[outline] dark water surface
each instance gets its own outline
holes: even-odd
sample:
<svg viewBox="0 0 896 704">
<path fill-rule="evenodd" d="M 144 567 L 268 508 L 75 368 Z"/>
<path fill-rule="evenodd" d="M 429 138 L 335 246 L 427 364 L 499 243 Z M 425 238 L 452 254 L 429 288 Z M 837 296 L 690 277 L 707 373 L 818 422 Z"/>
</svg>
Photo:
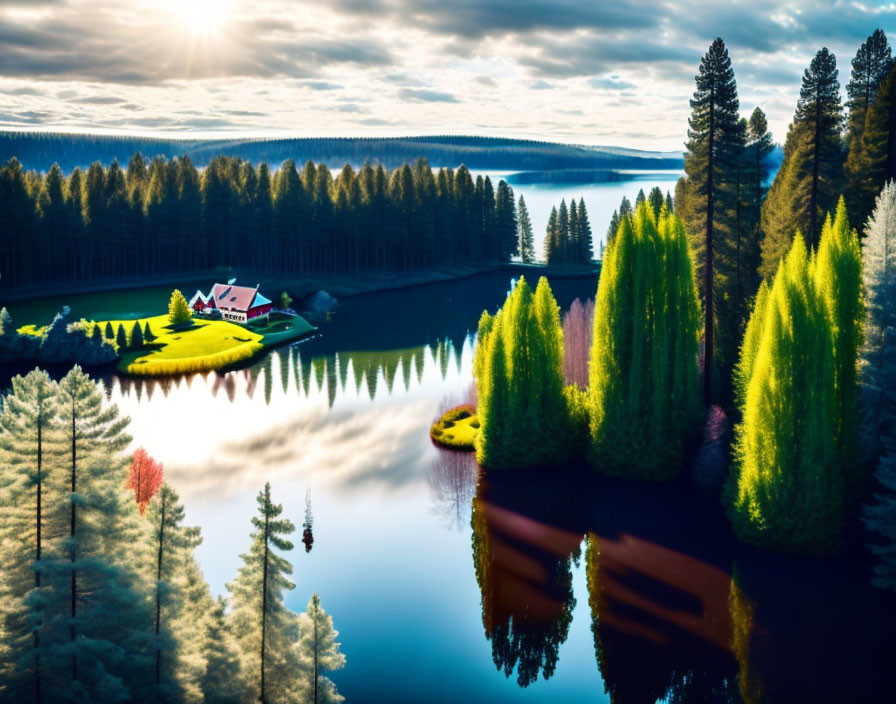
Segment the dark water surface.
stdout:
<svg viewBox="0 0 896 704">
<path fill-rule="evenodd" d="M 313 526 L 313 549 L 304 551 L 300 527 L 292 554 L 297 589 L 287 597 L 290 607 L 302 610 L 315 590 L 334 619 L 348 666 L 331 677 L 349 702 L 704 702 L 891 702 L 896 650 L 896 601 L 869 586 L 870 560 L 854 525 L 845 550 L 832 560 L 796 560 L 736 545 L 716 495 L 698 492 L 687 474 L 670 484 L 650 485 L 612 481 L 581 469 L 486 475 L 466 455 L 438 450 L 428 441 L 428 427 L 446 397 L 461 400 L 471 382 L 472 336 L 482 308 L 496 309 L 510 285 L 505 275 L 491 274 L 460 281 L 347 298 L 319 337 L 273 353 L 248 370 L 159 382 L 105 378 L 108 394 L 131 417 L 134 440 L 163 462 L 167 480 L 182 494 L 189 522 L 201 526 L 204 540 L 197 553 L 214 593 L 223 593 L 247 546 L 257 490 L 271 480 L 274 497 L 297 526 L 303 524 L 309 489 Z M 595 280 L 584 277 L 551 281 L 560 306 L 594 294 Z M 126 301 L 108 299 L 94 305 L 125 306 Z"/>
</svg>

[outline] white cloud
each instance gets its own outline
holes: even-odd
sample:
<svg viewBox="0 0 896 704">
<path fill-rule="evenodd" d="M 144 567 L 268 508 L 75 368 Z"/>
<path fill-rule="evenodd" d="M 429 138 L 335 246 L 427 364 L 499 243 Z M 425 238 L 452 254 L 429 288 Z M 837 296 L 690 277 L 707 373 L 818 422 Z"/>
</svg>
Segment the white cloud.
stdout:
<svg viewBox="0 0 896 704">
<path fill-rule="evenodd" d="M 896 6 L 770 0 L 697 2 L 616 3 L 611 11 L 572 0 L 513 0 L 440 2 L 436 0 L 260 0 L 88 0 L 12 2 L 0 9 L 0 90 L 5 97 L 0 126 L 105 131 L 335 135 L 386 135 L 478 132 L 588 143 L 614 143 L 647 148 L 678 149 L 685 140 L 688 103 L 700 57 L 714 37 L 721 34 L 730 48 L 745 114 L 757 104 L 765 109 L 776 138 L 782 141 L 798 95 L 801 72 L 822 44 L 836 52 L 844 84 L 857 45 L 879 25 L 886 29 L 896 16 Z"/>
</svg>

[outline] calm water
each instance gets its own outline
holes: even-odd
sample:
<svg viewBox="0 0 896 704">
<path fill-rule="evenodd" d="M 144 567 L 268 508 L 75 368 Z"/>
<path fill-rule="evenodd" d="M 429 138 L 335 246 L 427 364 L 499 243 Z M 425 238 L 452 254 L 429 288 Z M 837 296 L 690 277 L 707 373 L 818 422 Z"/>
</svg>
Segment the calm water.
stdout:
<svg viewBox="0 0 896 704">
<path fill-rule="evenodd" d="M 824 561 L 793 560 L 736 546 L 716 496 L 695 490 L 689 477 L 659 486 L 610 481 L 583 471 L 482 475 L 468 456 L 435 449 L 427 437 L 428 426 L 446 397 L 460 398 L 471 382 L 472 330 L 483 307 L 497 308 L 510 282 L 498 273 L 467 280 L 349 298 L 318 338 L 275 352 L 250 369 L 160 383 L 106 378 L 108 395 L 131 417 L 135 440 L 164 463 L 167 480 L 182 494 L 189 522 L 201 526 L 204 540 L 197 553 L 214 593 L 223 593 L 247 546 L 257 490 L 267 481 L 297 527 L 304 520 L 306 491 L 310 489 L 314 542 L 307 554 L 297 533 L 292 559 L 297 589 L 287 597 L 290 607 L 301 610 L 315 590 L 334 619 L 348 663 L 333 679 L 350 702 L 608 702 L 628 702 L 681 701 L 881 701 L 890 699 L 896 625 L 894 600 L 868 586 L 869 560 L 857 534 L 840 557 Z M 582 277 L 551 282 L 564 309 L 575 296 L 592 296 L 596 281 Z M 94 305 L 127 306 L 121 297 Z"/>
<path fill-rule="evenodd" d="M 536 256 L 540 258 L 543 253 L 543 242 L 551 208 L 559 205 L 564 198 L 568 206 L 572 200 L 584 199 L 593 231 L 593 244 L 595 255 L 599 254 L 601 242 L 605 241 L 608 225 L 613 212 L 617 210 L 623 197 L 627 197 L 633 204 L 640 188 L 648 195 L 653 186 L 659 187 L 664 194 L 668 192 L 674 196 L 675 184 L 681 173 L 645 171 L 641 172 L 630 172 L 631 180 L 618 182 L 577 184 L 563 183 L 513 184 L 515 197 L 524 196 L 532 223 L 535 242 Z M 488 172 L 495 186 L 503 178 L 507 178 L 512 172 Z M 481 172 L 473 172 L 474 179 Z"/>
</svg>

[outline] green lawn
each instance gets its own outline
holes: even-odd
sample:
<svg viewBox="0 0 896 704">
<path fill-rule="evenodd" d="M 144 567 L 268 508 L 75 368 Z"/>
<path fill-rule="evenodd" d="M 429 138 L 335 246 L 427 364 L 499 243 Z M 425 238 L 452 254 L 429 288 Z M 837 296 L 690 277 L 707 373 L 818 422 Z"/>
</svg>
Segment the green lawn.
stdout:
<svg viewBox="0 0 896 704">
<path fill-rule="evenodd" d="M 155 338 L 151 344 L 138 350 L 124 351 L 118 364 L 119 370 L 136 375 L 162 375 L 219 370 L 251 358 L 266 348 L 298 339 L 315 328 L 300 317 L 285 316 L 266 325 L 259 325 L 255 330 L 229 321 L 195 319 L 192 326 L 176 328 L 170 326 L 167 314 L 138 319 L 142 329 L 148 321 Z M 135 320 L 108 320 L 117 334 L 118 324 L 123 324 L 129 336 Z M 99 320 L 95 322 L 105 331 L 106 320 Z"/>
</svg>

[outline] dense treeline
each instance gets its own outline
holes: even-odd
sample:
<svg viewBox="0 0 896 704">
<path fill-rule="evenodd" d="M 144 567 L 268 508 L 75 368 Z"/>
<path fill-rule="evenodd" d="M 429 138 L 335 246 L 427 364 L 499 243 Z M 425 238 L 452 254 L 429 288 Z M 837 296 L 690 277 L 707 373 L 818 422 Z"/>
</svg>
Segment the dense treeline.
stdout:
<svg viewBox="0 0 896 704">
<path fill-rule="evenodd" d="M 184 155 L 203 168 L 219 155 L 235 157 L 257 164 L 261 162 L 280 163 L 289 158 L 301 164 L 309 160 L 326 164 L 335 169 L 347 162 L 357 167 L 369 160 L 377 160 L 391 170 L 423 158 L 438 166 L 452 166 L 463 163 L 474 169 L 512 170 L 589 169 L 681 169 L 681 157 L 629 149 L 570 145 L 541 141 L 469 136 L 449 136 L 374 138 L 207 139 L 203 140 L 165 139 L 131 136 L 22 132 L 0 132 L 0 163 L 16 156 L 29 169 L 47 170 L 55 162 L 68 172 L 77 166 L 83 169 L 95 161 L 110 162 L 114 159 L 122 160 L 137 151 L 149 155 Z"/>
<path fill-rule="evenodd" d="M 818 51 L 803 75 L 800 96 L 784 145 L 783 161 L 770 188 L 766 189 L 773 146 L 764 113 L 757 107 L 747 121 L 740 117 L 734 68 L 722 39 L 715 40 L 701 62 L 694 95 L 685 163 L 686 176 L 678 182 L 675 197 L 676 210 L 685 222 L 696 255 L 704 312 L 704 337 L 706 398 L 728 398 L 728 381 L 737 359 L 737 352 L 761 278 L 772 278 L 799 230 L 809 250 L 818 247 L 825 215 L 833 210 L 842 192 L 861 234 L 877 195 L 886 181 L 896 177 L 896 76 L 887 37 L 878 29 L 857 50 L 847 88 L 846 111 L 841 103 L 836 57 L 825 47 Z M 722 387 L 712 385 L 718 377 Z"/>
<path fill-rule="evenodd" d="M 325 672 L 345 665 L 331 622 L 314 595 L 304 615 L 293 614 L 283 606 L 284 591 L 294 588 L 288 578 L 292 568 L 282 553 L 291 550 L 292 523 L 279 517 L 283 508 L 272 502 L 269 484 L 259 495 L 252 542 L 226 601 L 213 599 L 192 551 L 202 541 L 198 528 L 184 525 L 184 509 L 174 488 L 162 482 L 162 467 L 139 448 L 130 462 L 124 451 L 132 440 L 126 433 L 128 422 L 105 398 L 100 387 L 76 366 L 58 384 L 40 369 L 14 379 L 0 411 L 0 552 L 4 567 L 0 581 L 0 700 L 18 702 L 183 702 L 233 704 L 240 702 L 341 702 Z"/>
<path fill-rule="evenodd" d="M 689 439 L 700 421 L 699 372 L 697 360 L 700 320 L 691 256 L 682 222 L 662 205 L 659 216 L 644 198 L 633 215 L 624 215 L 605 256 L 595 302 L 587 389 L 581 391 L 575 372 L 565 379 L 564 368 L 575 366 L 576 349 L 581 348 L 581 334 L 567 342 L 547 280 L 541 279 L 534 296 L 522 278 L 494 317 L 485 312 L 481 317 L 474 361 L 481 429 L 477 437 L 477 461 L 489 468 L 555 466 L 587 452 L 589 463 L 607 473 L 655 480 L 677 473 Z"/>
<path fill-rule="evenodd" d="M 424 159 L 391 171 L 368 162 L 357 172 L 348 164 L 334 177 L 328 167 L 310 162 L 299 168 L 289 159 L 273 172 L 265 162 L 257 167 L 241 159 L 217 157 L 201 172 L 188 157 L 147 160 L 138 152 L 123 169 L 115 160 L 106 168 L 96 161 L 85 171 L 76 168 L 66 177 L 56 164 L 44 175 L 25 170 L 15 158 L 0 169 L 0 285 L 9 288 L 64 281 L 85 281 L 208 271 L 214 267 L 236 265 L 257 270 L 341 274 L 389 270 L 408 271 L 447 265 L 505 261 L 518 250 L 516 206 L 512 189 L 503 180 L 495 190 L 488 176 L 474 179 L 467 168 L 432 170 Z"/>
<path fill-rule="evenodd" d="M 544 243 L 544 255 L 548 264 L 589 265 L 593 259 L 592 230 L 584 200 L 580 198 L 578 205 L 573 198 L 568 208 L 564 198 L 559 207 L 552 208 L 547 225 Z"/>
</svg>

